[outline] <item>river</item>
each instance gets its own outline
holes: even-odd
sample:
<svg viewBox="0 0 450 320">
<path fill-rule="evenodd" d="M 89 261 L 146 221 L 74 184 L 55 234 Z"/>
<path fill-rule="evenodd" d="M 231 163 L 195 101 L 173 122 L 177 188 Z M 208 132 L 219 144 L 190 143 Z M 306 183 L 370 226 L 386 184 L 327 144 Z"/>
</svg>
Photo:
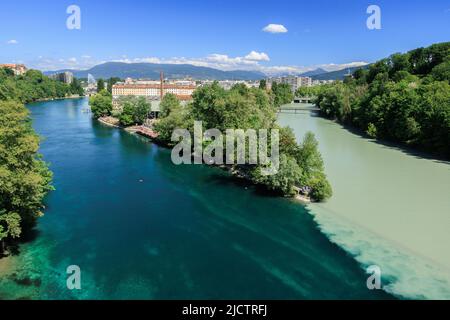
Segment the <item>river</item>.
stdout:
<svg viewBox="0 0 450 320">
<path fill-rule="evenodd" d="M 170 159 L 170 151 L 159 147 L 141 137 L 102 125 L 81 110 L 87 106 L 87 99 L 35 103 L 30 105 L 34 127 L 44 139 L 40 150 L 54 173 L 55 190 L 46 198 L 45 216 L 40 219 L 36 232 L 20 248 L 20 253 L 9 262 L 15 267 L 0 277 L 0 298 L 9 299 L 309 299 L 392 299 L 390 292 L 399 297 L 413 297 L 415 292 L 402 292 L 394 287 L 400 283 L 395 272 L 383 273 L 384 290 L 368 290 L 366 285 L 367 275 L 364 270 L 368 261 L 380 265 L 383 272 L 390 264 L 384 260 L 393 258 L 379 253 L 378 258 L 364 259 L 366 252 L 372 257 L 370 247 L 371 239 L 358 237 L 361 233 L 345 222 L 346 216 L 339 211 L 347 209 L 341 202 L 354 201 L 358 208 L 373 195 L 358 200 L 360 193 L 352 194 L 360 186 L 345 192 L 338 181 L 340 174 L 333 174 L 334 166 L 329 159 L 345 164 L 354 154 L 353 149 L 341 159 L 348 147 L 341 141 L 322 140 L 321 123 L 345 136 L 343 129 L 332 123 L 308 114 L 280 115 L 280 123 L 292 125 L 300 137 L 305 128 L 316 129 L 335 194 L 334 198 L 324 205 L 303 206 L 295 201 L 270 196 L 216 168 L 195 165 L 175 166 Z M 81 268 L 81 290 L 68 290 L 66 268 L 75 264 Z M 363 251 L 364 245 L 352 247 L 355 238 L 367 245 L 369 251 Z M 382 147 L 350 134 L 368 145 Z M 328 218 L 331 211 L 339 212 L 334 218 Z M 361 163 L 365 157 L 363 149 L 359 155 Z M 341 150 L 333 158 L 332 150 Z M 419 277 L 420 282 L 427 283 L 428 279 Z M 377 205 L 379 210 L 386 206 Z"/>
<path fill-rule="evenodd" d="M 312 204 L 308 208 L 320 226 L 321 230 L 335 242 L 352 254 L 362 265 L 378 265 L 384 277 L 390 280 L 385 289 L 395 294 L 411 298 L 450 299 L 450 166 L 448 162 L 427 159 L 410 151 L 365 139 L 338 124 L 318 116 L 317 111 L 305 110 L 296 114 L 290 113 L 281 113 L 278 120 L 283 125 L 292 127 L 299 142 L 307 131 L 312 131 L 316 136 L 325 164 L 326 172 L 334 191 L 333 197 L 324 204 Z"/>
</svg>

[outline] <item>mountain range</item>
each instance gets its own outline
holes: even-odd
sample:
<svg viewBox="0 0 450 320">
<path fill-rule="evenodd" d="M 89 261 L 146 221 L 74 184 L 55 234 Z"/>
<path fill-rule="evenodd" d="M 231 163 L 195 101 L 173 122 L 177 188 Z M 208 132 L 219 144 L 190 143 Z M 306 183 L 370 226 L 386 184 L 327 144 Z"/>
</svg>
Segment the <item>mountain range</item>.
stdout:
<svg viewBox="0 0 450 320">
<path fill-rule="evenodd" d="M 165 78 L 172 79 L 186 78 L 189 77 L 198 80 L 258 80 L 266 78 L 268 76 L 262 72 L 241 70 L 229 71 L 225 71 L 207 67 L 196 66 L 187 64 L 164 64 L 108 62 L 93 67 L 87 70 L 68 70 L 70 69 L 43 72 L 47 75 L 68 71 L 72 72 L 76 78 L 87 78 L 89 73 L 96 78 L 101 78 L 106 79 L 111 77 L 128 78 L 138 78 L 159 79 L 161 71 L 164 72 Z M 352 68 L 330 72 L 320 68 L 296 75 L 303 76 L 309 76 L 316 80 L 339 80 L 344 79 L 345 75 L 352 72 L 361 67 Z"/>
<path fill-rule="evenodd" d="M 76 78 L 87 78 L 88 74 L 92 75 L 96 78 L 102 78 L 104 79 L 112 77 L 127 78 L 138 78 L 159 79 L 161 71 L 164 72 L 164 76 L 170 79 L 190 77 L 199 80 L 259 80 L 266 77 L 264 73 L 253 71 L 224 71 L 207 67 L 203 67 L 186 64 L 164 64 L 142 63 L 132 63 L 110 62 L 91 67 L 93 68 L 86 70 L 65 70 L 49 71 L 45 72 L 46 75 L 68 71 L 73 73 Z"/>
<path fill-rule="evenodd" d="M 352 74 L 357 70 L 360 69 L 365 69 L 369 67 L 369 65 L 364 65 L 366 66 L 362 66 L 347 68 L 341 70 L 328 72 L 322 73 L 318 73 L 310 75 L 306 75 L 309 76 L 314 80 L 343 80 L 347 75 Z M 301 75 L 305 76 L 305 73 Z"/>
</svg>

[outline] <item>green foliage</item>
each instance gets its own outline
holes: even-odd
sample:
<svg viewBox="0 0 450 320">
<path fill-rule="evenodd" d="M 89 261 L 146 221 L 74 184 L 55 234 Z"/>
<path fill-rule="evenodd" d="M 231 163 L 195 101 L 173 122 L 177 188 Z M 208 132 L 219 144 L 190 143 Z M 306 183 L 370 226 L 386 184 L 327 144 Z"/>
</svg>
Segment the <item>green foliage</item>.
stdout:
<svg viewBox="0 0 450 320">
<path fill-rule="evenodd" d="M 20 215 L 14 212 L 10 213 L 6 213 L 6 210 L 2 210 L 1 212 L 0 210 L 0 242 L 4 239 L 9 237 L 14 238 L 19 238 L 22 232 L 21 223 L 21 219 Z"/>
<path fill-rule="evenodd" d="M 122 126 L 130 126 L 134 124 L 134 107 L 131 103 L 127 102 L 125 102 L 123 106 L 122 112 L 120 113 L 119 120 Z"/>
<path fill-rule="evenodd" d="M 122 107 L 122 111 L 119 116 L 120 123 L 124 126 L 129 126 L 134 124 L 139 125 L 143 124 L 148 117 L 150 110 L 150 105 L 144 97 L 139 97 L 131 96 L 121 100 Z"/>
<path fill-rule="evenodd" d="M 394 54 L 388 59 L 384 59 L 370 66 L 368 70 L 359 70 L 354 73 L 352 81 L 322 87 L 316 102 L 323 115 L 349 123 L 365 131 L 369 136 L 403 143 L 429 151 L 450 159 L 450 124 L 449 120 L 450 106 L 449 90 L 450 68 L 450 42 L 433 45 L 427 48 L 420 48 L 404 54 Z"/>
<path fill-rule="evenodd" d="M 39 138 L 32 129 L 28 110 L 21 103 L 14 101 L 0 101 L 0 240 L 19 237 L 24 226 L 32 226 L 36 218 L 42 215 L 42 201 L 47 192 L 52 189 L 51 185 L 52 175 L 47 166 L 37 153 L 39 145 Z"/>
<path fill-rule="evenodd" d="M 261 79 L 263 80 L 260 80 L 259 87 L 260 89 L 265 90 L 266 90 L 267 85 L 267 81 L 265 79 Z"/>
<path fill-rule="evenodd" d="M 107 90 L 111 95 L 112 93 L 112 89 L 113 85 L 117 83 L 118 82 L 123 81 L 120 78 L 116 77 L 112 77 L 108 79 L 107 84 Z"/>
<path fill-rule="evenodd" d="M 73 82 L 70 85 L 70 90 L 72 94 L 77 94 L 75 95 L 83 96 L 84 94 L 84 90 L 81 85 L 79 80 L 77 78 L 73 78 Z"/>
<path fill-rule="evenodd" d="M 69 85 L 63 83 L 49 78 L 43 75 L 40 71 L 34 70 L 29 70 L 23 75 L 15 76 L 10 69 L 4 68 L 0 68 L 0 100 L 15 100 L 24 103 L 28 103 L 43 99 L 49 99 L 62 98 L 74 94 L 83 95 L 84 92 L 76 79 L 73 84 Z"/>
<path fill-rule="evenodd" d="M 327 199 L 331 197 L 332 195 L 332 190 L 331 186 L 326 177 L 323 173 L 320 173 L 316 175 L 309 181 L 309 186 L 312 190 L 310 195 L 314 199 L 318 201 L 322 201 Z"/>
<path fill-rule="evenodd" d="M 366 133 L 372 138 L 376 138 L 377 136 L 377 130 L 376 126 L 372 123 L 369 123 L 367 129 Z"/>
<path fill-rule="evenodd" d="M 303 86 L 298 88 L 295 94 L 296 97 L 313 97 L 317 96 L 320 92 L 321 88 L 321 86 L 315 86 L 309 87 Z"/>
<path fill-rule="evenodd" d="M 279 84 L 275 82 L 273 83 L 272 84 L 272 93 L 274 97 L 274 106 L 278 108 L 285 104 L 288 104 L 292 102 L 294 98 L 291 88 L 288 84 Z"/>
<path fill-rule="evenodd" d="M 265 185 L 268 189 L 280 192 L 285 195 L 291 196 L 295 194 L 295 190 L 294 187 L 299 184 L 302 174 L 302 170 L 295 159 L 285 154 L 280 154 L 280 164 L 279 169 L 277 174 L 263 176 L 260 171 L 261 167 L 257 167 L 253 176 L 253 180 L 258 183 Z"/>
<path fill-rule="evenodd" d="M 438 81 L 446 81 L 450 82 L 450 55 L 446 57 L 446 61 L 445 61 L 438 65 L 433 68 L 431 74 L 434 79 Z"/>
<path fill-rule="evenodd" d="M 251 129 L 279 129 L 280 137 L 280 167 L 277 174 L 267 176 L 263 175 L 260 166 L 253 165 L 237 166 L 242 171 L 250 173 L 249 177 L 256 183 L 264 185 L 269 189 L 287 195 L 292 195 L 296 187 L 305 186 L 302 181 L 314 183 L 319 188 L 329 186 L 324 174 L 320 175 L 323 169 L 323 163 L 317 148 L 317 142 L 312 135 L 308 135 L 301 147 L 297 143 L 293 131 L 289 128 L 279 128 L 276 123 L 276 110 L 271 98 L 265 89 L 253 88 L 248 88 L 244 85 L 237 85 L 229 90 L 222 89 L 216 82 L 211 85 L 200 87 L 194 92 L 192 103 L 184 108 L 179 107 L 175 100 L 169 97 L 162 102 L 163 115 L 154 125 L 154 129 L 159 135 L 158 139 L 166 145 L 172 146 L 171 136 L 175 129 L 188 129 L 193 137 L 193 126 L 194 120 L 203 122 L 204 129 L 219 129 L 223 134 L 228 129 L 240 129 L 244 130 Z M 331 194 L 326 190 L 321 193 L 325 195 Z M 304 171 L 308 178 L 304 178 Z"/>
<path fill-rule="evenodd" d="M 169 93 L 165 95 L 164 96 L 160 104 L 160 111 L 159 115 L 162 119 L 163 118 L 167 117 L 172 111 L 177 110 L 181 107 L 180 102 L 176 96 L 176 95 Z"/>
<path fill-rule="evenodd" d="M 100 78 L 97 82 L 97 92 L 100 92 L 107 89 L 105 86 L 105 82 L 104 80 Z"/>
<path fill-rule="evenodd" d="M 193 121 L 190 121 L 190 119 L 186 109 L 181 108 L 173 109 L 174 110 L 170 114 L 165 117 L 158 120 L 154 125 L 154 130 L 159 133 L 158 139 L 168 145 L 173 147 L 174 143 L 170 140 L 175 129 L 188 129 L 193 127 Z"/>
<path fill-rule="evenodd" d="M 95 118 L 98 118 L 107 116 L 111 115 L 112 109 L 112 97 L 106 90 L 102 90 L 104 91 L 101 91 L 97 94 L 91 97 L 90 96 L 89 102 L 92 112 Z"/>
</svg>

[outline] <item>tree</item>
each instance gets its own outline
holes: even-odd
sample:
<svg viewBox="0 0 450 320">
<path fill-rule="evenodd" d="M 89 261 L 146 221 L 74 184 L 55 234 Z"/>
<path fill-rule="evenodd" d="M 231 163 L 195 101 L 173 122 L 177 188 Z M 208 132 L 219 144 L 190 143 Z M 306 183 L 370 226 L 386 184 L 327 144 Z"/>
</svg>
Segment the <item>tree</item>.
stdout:
<svg viewBox="0 0 450 320">
<path fill-rule="evenodd" d="M 123 126 L 129 126 L 134 124 L 139 125 L 143 124 L 148 117 L 148 115 L 150 112 L 150 105 L 144 97 L 128 96 L 120 100 L 120 102 L 122 109 L 118 116 L 120 121 Z"/>
<path fill-rule="evenodd" d="M 134 106 L 133 119 L 136 124 L 143 124 L 148 117 L 151 107 L 150 105 L 144 97 L 140 97 L 136 99 Z"/>
<path fill-rule="evenodd" d="M 174 144 L 171 140 L 173 133 L 175 129 L 188 129 L 192 127 L 190 121 L 189 117 L 186 113 L 186 109 L 179 108 L 172 110 L 169 115 L 163 118 L 158 119 L 158 120 L 154 125 L 154 130 L 159 133 L 158 140 L 166 144 L 166 145 L 173 146 Z"/>
<path fill-rule="evenodd" d="M 308 185 L 309 181 L 315 174 L 319 172 L 323 172 L 324 168 L 324 164 L 320 153 L 318 149 L 318 142 L 312 132 L 307 132 L 298 150 L 297 154 L 296 159 L 298 163 L 303 170 L 302 185 Z"/>
<path fill-rule="evenodd" d="M 373 138 L 384 139 L 405 144 L 432 152 L 450 159 L 449 145 L 450 129 L 449 117 L 450 103 L 449 95 L 450 63 L 450 42 L 433 45 L 427 48 L 419 48 L 404 54 L 394 54 L 390 58 L 381 60 L 371 65 L 367 71 L 357 71 L 354 75 L 355 81 L 344 83 L 338 82 L 333 85 L 323 86 L 315 102 L 323 115 L 356 126 Z"/>
<path fill-rule="evenodd" d="M 15 100 L 24 103 L 32 102 L 40 99 L 55 98 L 63 98 L 72 93 L 72 87 L 66 84 L 49 78 L 43 75 L 40 71 L 32 70 L 27 71 L 24 75 L 16 76 L 12 73 L 10 69 L 0 68 L 0 100 Z"/>
<path fill-rule="evenodd" d="M 279 168 L 277 173 L 273 175 L 262 175 L 260 166 L 256 168 L 253 174 L 253 180 L 257 183 L 265 185 L 268 189 L 280 192 L 284 195 L 288 195 L 291 196 L 295 194 L 295 190 L 294 188 L 300 181 L 302 175 L 302 171 L 300 167 L 294 158 L 281 153 Z"/>
<path fill-rule="evenodd" d="M 81 85 L 78 79 L 74 77 L 72 82 L 70 85 L 70 90 L 72 94 L 76 94 L 80 96 L 83 96 L 84 94 L 84 90 Z"/>
<path fill-rule="evenodd" d="M 123 108 L 119 118 L 120 123 L 124 126 L 130 126 L 134 124 L 134 107 L 132 103 L 130 102 L 126 102 L 123 104 Z"/>
<path fill-rule="evenodd" d="M 298 155 L 299 151 L 299 146 L 296 141 L 296 139 L 294 133 L 292 129 L 288 127 L 284 127 L 279 129 L 279 149 L 281 154 L 285 154 L 292 157 L 296 157 Z"/>
<path fill-rule="evenodd" d="M 438 65 L 433 68 L 431 74 L 435 80 L 440 81 L 446 81 L 450 82 L 450 55 L 449 55 L 446 60 L 442 63 Z"/>
<path fill-rule="evenodd" d="M 263 90 L 266 90 L 267 86 L 267 80 L 265 79 L 261 79 L 263 80 L 260 80 L 259 84 L 259 88 Z"/>
<path fill-rule="evenodd" d="M 0 101 L 0 226 L 0 240 L 3 246 L 6 239 L 19 237 L 23 227 L 33 227 L 36 219 L 42 215 L 42 201 L 47 192 L 51 190 L 52 175 L 46 164 L 37 153 L 39 146 L 39 138 L 32 129 L 28 111 L 21 103 L 14 101 Z"/>
<path fill-rule="evenodd" d="M 176 95 L 169 93 L 165 95 L 164 96 L 160 104 L 160 111 L 159 115 L 162 119 L 163 118 L 167 117 L 173 110 L 178 109 L 181 107 L 180 102 L 176 96 Z"/>
<path fill-rule="evenodd" d="M 162 103 L 162 117 L 154 124 L 153 128 L 158 134 L 159 141 L 170 146 L 174 144 L 171 140 L 173 131 L 178 128 L 189 130 L 192 137 L 194 120 L 203 122 L 204 129 L 210 129 L 214 128 L 224 132 L 228 129 L 239 129 L 243 130 L 252 129 L 256 131 L 260 129 L 280 129 L 280 166 L 277 174 L 271 176 L 263 175 L 261 166 L 255 165 L 234 165 L 242 172 L 249 173 L 249 177 L 256 183 L 264 185 L 269 189 L 285 195 L 294 195 L 295 186 L 300 186 L 303 173 L 298 158 L 300 151 L 300 147 L 297 143 L 293 131 L 289 128 L 279 128 L 276 124 L 276 109 L 271 98 L 265 89 L 255 88 L 250 88 L 240 84 L 234 86 L 229 90 L 223 89 L 216 83 L 198 88 L 194 93 L 192 103 L 183 109 L 179 107 L 177 101 L 168 95 Z M 320 168 L 308 168 L 307 172 L 314 171 L 319 173 L 315 177 L 317 181 L 312 181 L 319 187 L 319 182 L 327 186 L 325 175 L 319 176 Z M 286 87 L 292 97 L 289 86 L 283 86 L 275 91 L 284 95 Z M 305 166 L 317 164 L 309 158 L 305 162 Z M 321 157 L 317 150 L 317 141 L 316 143 L 316 153 L 310 157 Z M 248 147 L 245 153 L 248 157 Z M 247 140 L 246 147 L 250 146 Z M 305 149 L 310 145 L 306 143 Z"/>
<path fill-rule="evenodd" d="M 278 108 L 281 106 L 292 102 L 294 98 L 291 88 L 288 84 L 277 84 L 275 81 L 272 85 L 272 92 L 274 96 L 274 105 Z"/>
<path fill-rule="evenodd" d="M 309 187 L 310 187 L 312 191 L 311 190 L 310 196 L 315 200 L 320 202 L 330 198 L 332 195 L 332 189 L 330 184 L 326 178 L 325 174 L 321 173 L 319 173 L 313 177 L 309 182 Z"/>
<path fill-rule="evenodd" d="M 105 82 L 104 80 L 100 78 L 97 82 L 97 92 L 102 92 L 100 91 L 104 90 L 108 88 L 105 88 Z"/>
<path fill-rule="evenodd" d="M 89 99 L 89 103 L 91 107 L 92 112 L 95 118 L 98 118 L 107 116 L 111 115 L 112 109 L 112 98 L 110 94 L 105 90 L 102 90 L 97 94 L 93 96 Z"/>
<path fill-rule="evenodd" d="M 5 239 L 10 238 L 19 238 L 22 232 L 22 229 L 20 225 L 21 221 L 21 218 L 19 214 L 13 212 L 7 214 L 5 210 L 1 210 L 0 213 L 0 253 L 5 252 Z"/>
<path fill-rule="evenodd" d="M 112 89 L 113 85 L 117 83 L 118 82 L 123 81 L 120 78 L 116 77 L 112 77 L 108 79 L 107 84 L 107 90 L 111 95 L 112 93 Z"/>
</svg>

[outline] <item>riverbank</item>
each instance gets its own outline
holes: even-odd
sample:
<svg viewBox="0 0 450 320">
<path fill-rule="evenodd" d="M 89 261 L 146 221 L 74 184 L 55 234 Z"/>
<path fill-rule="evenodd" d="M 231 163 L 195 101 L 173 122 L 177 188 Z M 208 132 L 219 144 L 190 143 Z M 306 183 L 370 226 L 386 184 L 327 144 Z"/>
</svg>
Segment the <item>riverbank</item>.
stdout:
<svg viewBox="0 0 450 320">
<path fill-rule="evenodd" d="M 63 97 L 51 98 L 47 98 L 37 99 L 29 103 L 39 102 L 54 101 L 70 99 L 80 99 L 85 97 L 78 95 L 73 95 L 71 96 Z"/>
<path fill-rule="evenodd" d="M 101 117 L 97 119 L 101 123 L 111 127 L 122 129 L 130 133 L 138 134 L 147 138 L 154 143 L 162 147 L 166 148 L 170 148 L 165 142 L 158 139 L 158 133 L 148 127 L 144 126 L 134 126 L 124 127 L 120 125 L 119 119 L 111 116 L 106 117 Z M 243 179 L 255 185 L 252 180 L 250 176 L 243 170 L 237 166 L 233 165 L 212 165 L 222 169 L 230 173 L 234 177 L 239 179 Z M 292 198 L 297 200 L 303 204 L 308 204 L 313 202 L 313 199 L 307 195 L 300 193 L 300 188 L 296 187 L 296 194 L 290 198 Z"/>
<path fill-rule="evenodd" d="M 124 127 L 120 126 L 120 122 L 117 118 L 110 116 L 107 117 L 101 117 L 97 119 L 100 122 L 105 125 L 117 128 L 122 128 Z"/>
</svg>

